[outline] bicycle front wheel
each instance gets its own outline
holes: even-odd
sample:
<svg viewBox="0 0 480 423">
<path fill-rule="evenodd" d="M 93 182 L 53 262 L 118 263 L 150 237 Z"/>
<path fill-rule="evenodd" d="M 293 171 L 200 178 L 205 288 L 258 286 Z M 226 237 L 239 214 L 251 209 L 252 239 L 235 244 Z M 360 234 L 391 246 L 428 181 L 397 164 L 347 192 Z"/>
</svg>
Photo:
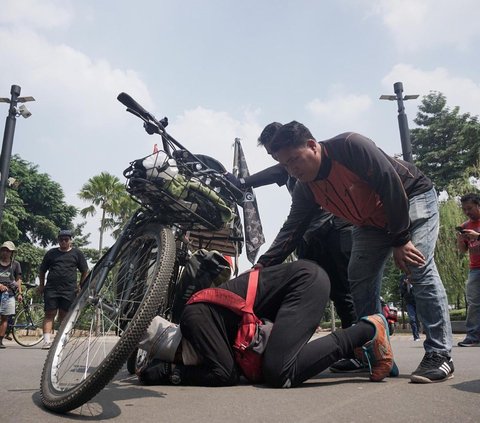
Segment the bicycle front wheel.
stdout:
<svg viewBox="0 0 480 423">
<path fill-rule="evenodd" d="M 136 234 L 120 248 L 116 257 L 103 260 L 93 270 L 91 276 L 74 303 L 70 312 L 64 319 L 47 357 L 42 374 L 41 383 L 41 394 L 42 402 L 48 409 L 59 412 L 65 412 L 75 409 L 91 399 L 113 378 L 135 348 L 160 306 L 167 298 L 166 294 L 173 269 L 175 257 L 175 244 L 172 231 L 168 228 L 155 224 L 149 224 L 138 230 Z"/>
<path fill-rule="evenodd" d="M 42 341 L 43 337 L 43 331 L 42 331 L 44 316 L 44 308 L 42 304 L 31 304 L 28 308 L 24 308 L 15 315 L 14 322 L 12 329 L 12 334 L 15 341 L 20 345 L 24 347 L 30 347 L 36 345 Z"/>
</svg>

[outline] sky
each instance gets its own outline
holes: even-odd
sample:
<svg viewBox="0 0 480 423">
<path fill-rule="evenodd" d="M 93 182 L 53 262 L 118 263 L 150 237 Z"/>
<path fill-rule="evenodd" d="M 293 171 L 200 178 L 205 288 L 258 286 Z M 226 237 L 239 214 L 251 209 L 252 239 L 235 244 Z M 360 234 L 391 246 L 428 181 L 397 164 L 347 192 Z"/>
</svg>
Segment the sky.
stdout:
<svg viewBox="0 0 480 423">
<path fill-rule="evenodd" d="M 37 100 L 26 105 L 33 115 L 26 120 L 18 117 L 12 152 L 35 164 L 63 187 L 67 202 L 81 208 L 88 206 L 76 196 L 86 181 L 105 170 L 124 180 L 122 173 L 130 161 L 149 154 L 159 139 L 144 133 L 141 121 L 126 112 L 115 97 L 125 91 L 156 116 L 169 118 L 169 133 L 193 152 L 211 155 L 231 170 L 234 138 L 240 137 L 251 174 L 275 163 L 256 143 L 263 126 L 273 121 L 285 123 L 294 120 L 304 123 L 319 141 L 347 131 L 355 131 L 367 136 L 390 155 L 401 153 L 396 102 L 379 101 L 380 94 L 393 94 L 393 83 L 402 81 L 406 94 L 426 95 L 431 91 L 441 91 L 447 98 L 447 104 L 474 115 L 480 114 L 480 82 L 478 46 L 480 39 L 480 2 L 473 0 L 317 0 L 275 1 L 191 0 L 175 1 L 153 0 L 81 0 L 0 0 L 0 97 L 10 97 L 10 85 L 20 85 L 22 96 L 33 96 Z M 274 186 L 255 189 L 266 239 L 262 253 L 271 243 L 289 212 L 290 198 L 286 189 Z M 411 129 L 422 97 L 404 102 Z M 98 242 L 99 213 L 86 224 L 94 248 Z M 242 258 L 240 262 L 244 269 L 249 264 Z"/>
</svg>

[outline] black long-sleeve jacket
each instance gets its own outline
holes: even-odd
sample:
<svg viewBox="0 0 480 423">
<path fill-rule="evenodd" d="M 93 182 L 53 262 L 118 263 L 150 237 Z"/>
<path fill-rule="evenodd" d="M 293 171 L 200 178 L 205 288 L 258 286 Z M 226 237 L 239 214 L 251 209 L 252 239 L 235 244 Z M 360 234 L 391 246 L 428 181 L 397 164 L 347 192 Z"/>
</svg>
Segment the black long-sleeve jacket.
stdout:
<svg viewBox="0 0 480 423">
<path fill-rule="evenodd" d="M 431 189 L 432 183 L 415 165 L 388 156 L 369 139 L 357 133 L 345 133 L 319 143 L 322 150 L 322 162 L 316 179 L 308 183 L 297 182 L 293 195 L 293 200 L 288 218 L 268 251 L 259 258 L 258 263 L 267 266 L 283 262 L 287 256 L 291 253 L 309 225 L 315 208 L 319 206 L 357 226 L 373 226 L 384 230 L 391 239 L 391 246 L 400 246 L 406 244 L 410 239 L 409 199 Z"/>
</svg>

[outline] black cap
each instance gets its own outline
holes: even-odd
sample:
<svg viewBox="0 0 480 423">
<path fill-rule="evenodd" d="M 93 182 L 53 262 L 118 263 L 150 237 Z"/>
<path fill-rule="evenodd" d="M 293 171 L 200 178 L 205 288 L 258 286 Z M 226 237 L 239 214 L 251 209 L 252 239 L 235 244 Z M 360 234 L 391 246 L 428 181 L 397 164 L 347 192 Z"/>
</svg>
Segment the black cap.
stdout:
<svg viewBox="0 0 480 423">
<path fill-rule="evenodd" d="M 72 238 L 73 235 L 71 230 L 60 230 L 60 232 L 58 234 L 59 239 L 61 237 L 68 237 Z"/>
</svg>

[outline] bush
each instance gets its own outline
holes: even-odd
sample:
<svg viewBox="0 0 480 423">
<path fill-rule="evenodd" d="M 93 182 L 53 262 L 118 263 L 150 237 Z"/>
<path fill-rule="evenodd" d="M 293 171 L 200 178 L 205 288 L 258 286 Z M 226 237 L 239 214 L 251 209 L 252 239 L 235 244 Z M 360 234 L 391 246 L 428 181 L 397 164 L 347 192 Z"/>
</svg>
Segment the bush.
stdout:
<svg viewBox="0 0 480 423">
<path fill-rule="evenodd" d="M 465 309 L 460 309 L 450 310 L 450 317 L 451 321 L 461 321 L 466 320 L 466 309 L 464 308 Z"/>
</svg>

